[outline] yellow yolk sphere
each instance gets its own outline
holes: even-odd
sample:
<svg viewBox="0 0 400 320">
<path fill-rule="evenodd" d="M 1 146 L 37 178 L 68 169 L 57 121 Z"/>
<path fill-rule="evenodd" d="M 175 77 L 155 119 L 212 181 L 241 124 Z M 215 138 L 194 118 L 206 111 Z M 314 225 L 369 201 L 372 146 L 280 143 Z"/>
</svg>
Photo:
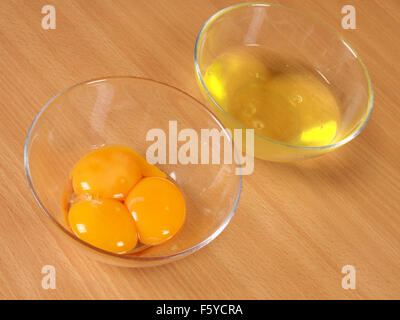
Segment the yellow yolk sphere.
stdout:
<svg viewBox="0 0 400 320">
<path fill-rule="evenodd" d="M 135 248 L 137 241 L 137 231 L 134 219 L 129 212 L 124 204 L 116 200 L 110 199 L 102 199 L 100 200 L 89 200 L 78 202 L 72 205 L 69 211 L 68 220 L 71 228 L 78 238 L 98 248 L 115 253 L 125 253 Z"/>
<path fill-rule="evenodd" d="M 98 197 L 120 199 L 124 199 L 133 186 L 139 181 L 142 176 L 141 167 L 137 164 L 135 155 L 129 148 L 114 146 L 109 146 L 98 149 L 86 155 L 76 164 L 71 173 L 73 188 L 75 193 L 80 194 L 89 194 Z"/>
<path fill-rule="evenodd" d="M 131 191 L 126 198 L 125 203 L 135 220 L 140 240 L 143 244 L 154 245 L 161 243 L 171 238 L 180 230 L 184 223 L 186 214 L 185 202 L 183 196 L 177 186 L 165 178 L 157 177 L 148 177 L 141 180 Z"/>
</svg>

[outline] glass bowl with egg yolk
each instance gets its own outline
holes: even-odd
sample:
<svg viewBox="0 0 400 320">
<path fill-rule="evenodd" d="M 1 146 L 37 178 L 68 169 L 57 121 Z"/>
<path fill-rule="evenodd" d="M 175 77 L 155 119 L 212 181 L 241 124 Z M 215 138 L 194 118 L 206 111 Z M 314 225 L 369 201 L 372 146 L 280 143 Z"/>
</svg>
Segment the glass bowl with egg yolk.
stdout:
<svg viewBox="0 0 400 320">
<path fill-rule="evenodd" d="M 63 203 L 67 205 L 64 209 L 67 222 L 75 235 L 84 241 L 104 250 L 121 254 L 144 250 L 151 246 L 159 245 L 177 235 L 185 221 L 186 211 L 184 198 L 178 187 L 160 170 L 129 148 L 120 146 L 106 146 L 91 152 L 78 161 L 70 174 L 73 191 Z"/>
<path fill-rule="evenodd" d="M 220 234 L 229 223 L 237 207 L 241 190 L 242 179 L 237 164 L 201 164 L 173 161 L 174 155 L 186 141 L 168 139 L 176 127 L 178 136 L 182 130 L 190 128 L 200 135 L 201 129 L 218 129 L 234 149 L 229 133 L 212 113 L 197 100 L 179 89 L 150 79 L 123 76 L 91 80 L 74 85 L 55 96 L 40 110 L 29 129 L 24 151 L 25 170 L 30 188 L 49 224 L 59 232 L 38 235 L 64 250 L 71 250 L 71 246 L 63 246 L 63 241 L 53 241 L 59 238 L 73 243 L 75 248 L 102 262 L 126 267 L 142 267 L 163 264 L 188 256 L 208 244 Z M 161 141 L 165 141 L 166 161 L 152 165 L 145 160 L 149 147 Z M 175 212 L 171 217 L 164 212 Z"/>
</svg>

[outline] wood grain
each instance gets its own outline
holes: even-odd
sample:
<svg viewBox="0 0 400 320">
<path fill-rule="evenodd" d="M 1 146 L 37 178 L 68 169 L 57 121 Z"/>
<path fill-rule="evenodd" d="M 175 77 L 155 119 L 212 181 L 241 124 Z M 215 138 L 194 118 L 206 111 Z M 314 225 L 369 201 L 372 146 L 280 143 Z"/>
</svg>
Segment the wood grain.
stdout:
<svg viewBox="0 0 400 320">
<path fill-rule="evenodd" d="M 149 77 L 174 85 L 198 98 L 202 98 L 194 77 L 193 48 L 196 35 L 209 15 L 235 2 L 227 0 L 134 0 L 51 1 L 57 11 L 57 30 L 42 30 L 41 25 L 41 8 L 50 1 L 15 0 L 0 2 L 0 182 L 1 217 L 0 222 L 0 299 L 230 299 L 334 299 L 400 299 L 400 209 L 399 104 L 400 2 L 396 0 L 308 1 L 285 0 L 277 1 L 318 15 L 335 28 L 340 30 L 341 6 L 351 3 L 357 9 L 357 30 L 342 30 L 343 35 L 353 44 L 369 69 L 375 92 L 375 104 L 372 116 L 365 130 L 353 142 L 323 157 L 295 164 L 281 164 L 256 161 L 254 174 L 245 178 L 243 194 L 236 214 L 228 228 L 210 245 L 191 256 L 169 265 L 145 269 L 118 268 L 91 260 L 60 239 L 31 196 L 23 171 L 23 144 L 29 125 L 44 103 L 61 90 L 80 81 L 108 75 L 133 75 Z M 357 272 L 357 290 L 344 290 L 341 286 L 341 267 L 348 264 L 355 265 Z M 54 265 L 57 273 L 56 290 L 44 290 L 41 286 L 41 267 L 47 264 Z"/>
</svg>

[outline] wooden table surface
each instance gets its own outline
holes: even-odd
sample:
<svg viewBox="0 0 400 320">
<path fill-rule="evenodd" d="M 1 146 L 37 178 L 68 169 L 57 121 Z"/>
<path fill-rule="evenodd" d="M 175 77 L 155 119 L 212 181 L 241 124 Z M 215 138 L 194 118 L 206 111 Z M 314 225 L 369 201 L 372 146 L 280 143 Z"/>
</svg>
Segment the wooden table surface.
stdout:
<svg viewBox="0 0 400 320">
<path fill-rule="evenodd" d="M 51 0 L 0 1 L 0 200 L 1 208 L 0 231 L 0 299 L 288 299 L 325 299 L 342 298 L 347 299 L 400 298 L 400 132 L 399 128 L 400 118 L 400 56 L 400 1 L 396 0 L 315 0 L 285 0 L 277 1 L 318 15 L 341 32 L 355 47 L 369 69 L 375 92 L 375 104 L 371 119 L 362 134 L 350 143 L 336 151 L 319 158 L 294 164 L 284 164 L 256 161 L 254 174 L 245 177 L 243 193 L 235 216 L 224 232 L 212 243 L 191 256 L 168 265 L 144 269 L 133 269 L 110 266 L 90 259 L 70 245 L 58 239 L 56 232 L 33 199 L 27 184 L 23 168 L 23 146 L 28 128 L 35 115 L 50 98 L 68 86 L 88 79 L 110 75 L 135 75 L 153 78 L 179 87 L 197 98 L 202 99 L 194 77 L 193 48 L 198 31 L 209 15 L 235 2 L 231 0 Z M 350 3 L 357 9 L 357 30 L 341 30 L 341 7 Z M 56 7 L 56 30 L 43 30 L 41 9 L 46 3 Z M 41 270 L 44 265 L 53 265 L 56 270 L 56 290 L 44 290 L 41 285 L 42 277 Z M 344 290 L 341 285 L 343 276 L 341 270 L 344 265 L 353 265 L 356 270 L 356 290 Z"/>
</svg>

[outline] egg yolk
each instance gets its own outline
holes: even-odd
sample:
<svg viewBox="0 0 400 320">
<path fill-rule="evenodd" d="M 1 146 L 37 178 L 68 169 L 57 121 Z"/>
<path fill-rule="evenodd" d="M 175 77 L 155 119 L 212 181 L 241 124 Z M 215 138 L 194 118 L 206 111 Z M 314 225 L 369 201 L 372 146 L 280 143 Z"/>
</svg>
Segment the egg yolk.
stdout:
<svg viewBox="0 0 400 320">
<path fill-rule="evenodd" d="M 138 240 L 135 222 L 125 205 L 119 201 L 112 199 L 103 199 L 99 200 L 88 200 L 78 202 L 72 205 L 69 211 L 68 219 L 70 226 L 77 237 L 90 244 L 101 249 L 115 253 L 125 253 L 135 248 Z"/>
<path fill-rule="evenodd" d="M 123 147 L 111 146 L 98 149 L 86 155 L 76 164 L 71 173 L 73 188 L 75 193 L 80 194 L 89 194 L 98 197 L 120 199 L 124 199 L 133 186 L 139 181 L 142 176 L 142 171 L 136 160 L 137 158 L 130 149 Z"/>
<path fill-rule="evenodd" d="M 146 161 L 146 159 L 141 156 L 137 153 L 131 149 L 125 148 L 125 149 L 131 153 L 132 157 L 134 157 L 137 164 L 140 167 L 142 175 L 145 177 L 159 177 L 166 178 L 167 176 L 165 173 L 155 166 Z"/>
<path fill-rule="evenodd" d="M 125 203 L 135 220 L 140 242 L 145 244 L 154 245 L 161 243 L 171 238 L 180 230 L 184 223 L 186 212 L 185 204 L 183 196 L 177 186 L 165 178 L 157 177 L 150 177 L 141 179 L 130 192 L 126 198 Z"/>
</svg>

